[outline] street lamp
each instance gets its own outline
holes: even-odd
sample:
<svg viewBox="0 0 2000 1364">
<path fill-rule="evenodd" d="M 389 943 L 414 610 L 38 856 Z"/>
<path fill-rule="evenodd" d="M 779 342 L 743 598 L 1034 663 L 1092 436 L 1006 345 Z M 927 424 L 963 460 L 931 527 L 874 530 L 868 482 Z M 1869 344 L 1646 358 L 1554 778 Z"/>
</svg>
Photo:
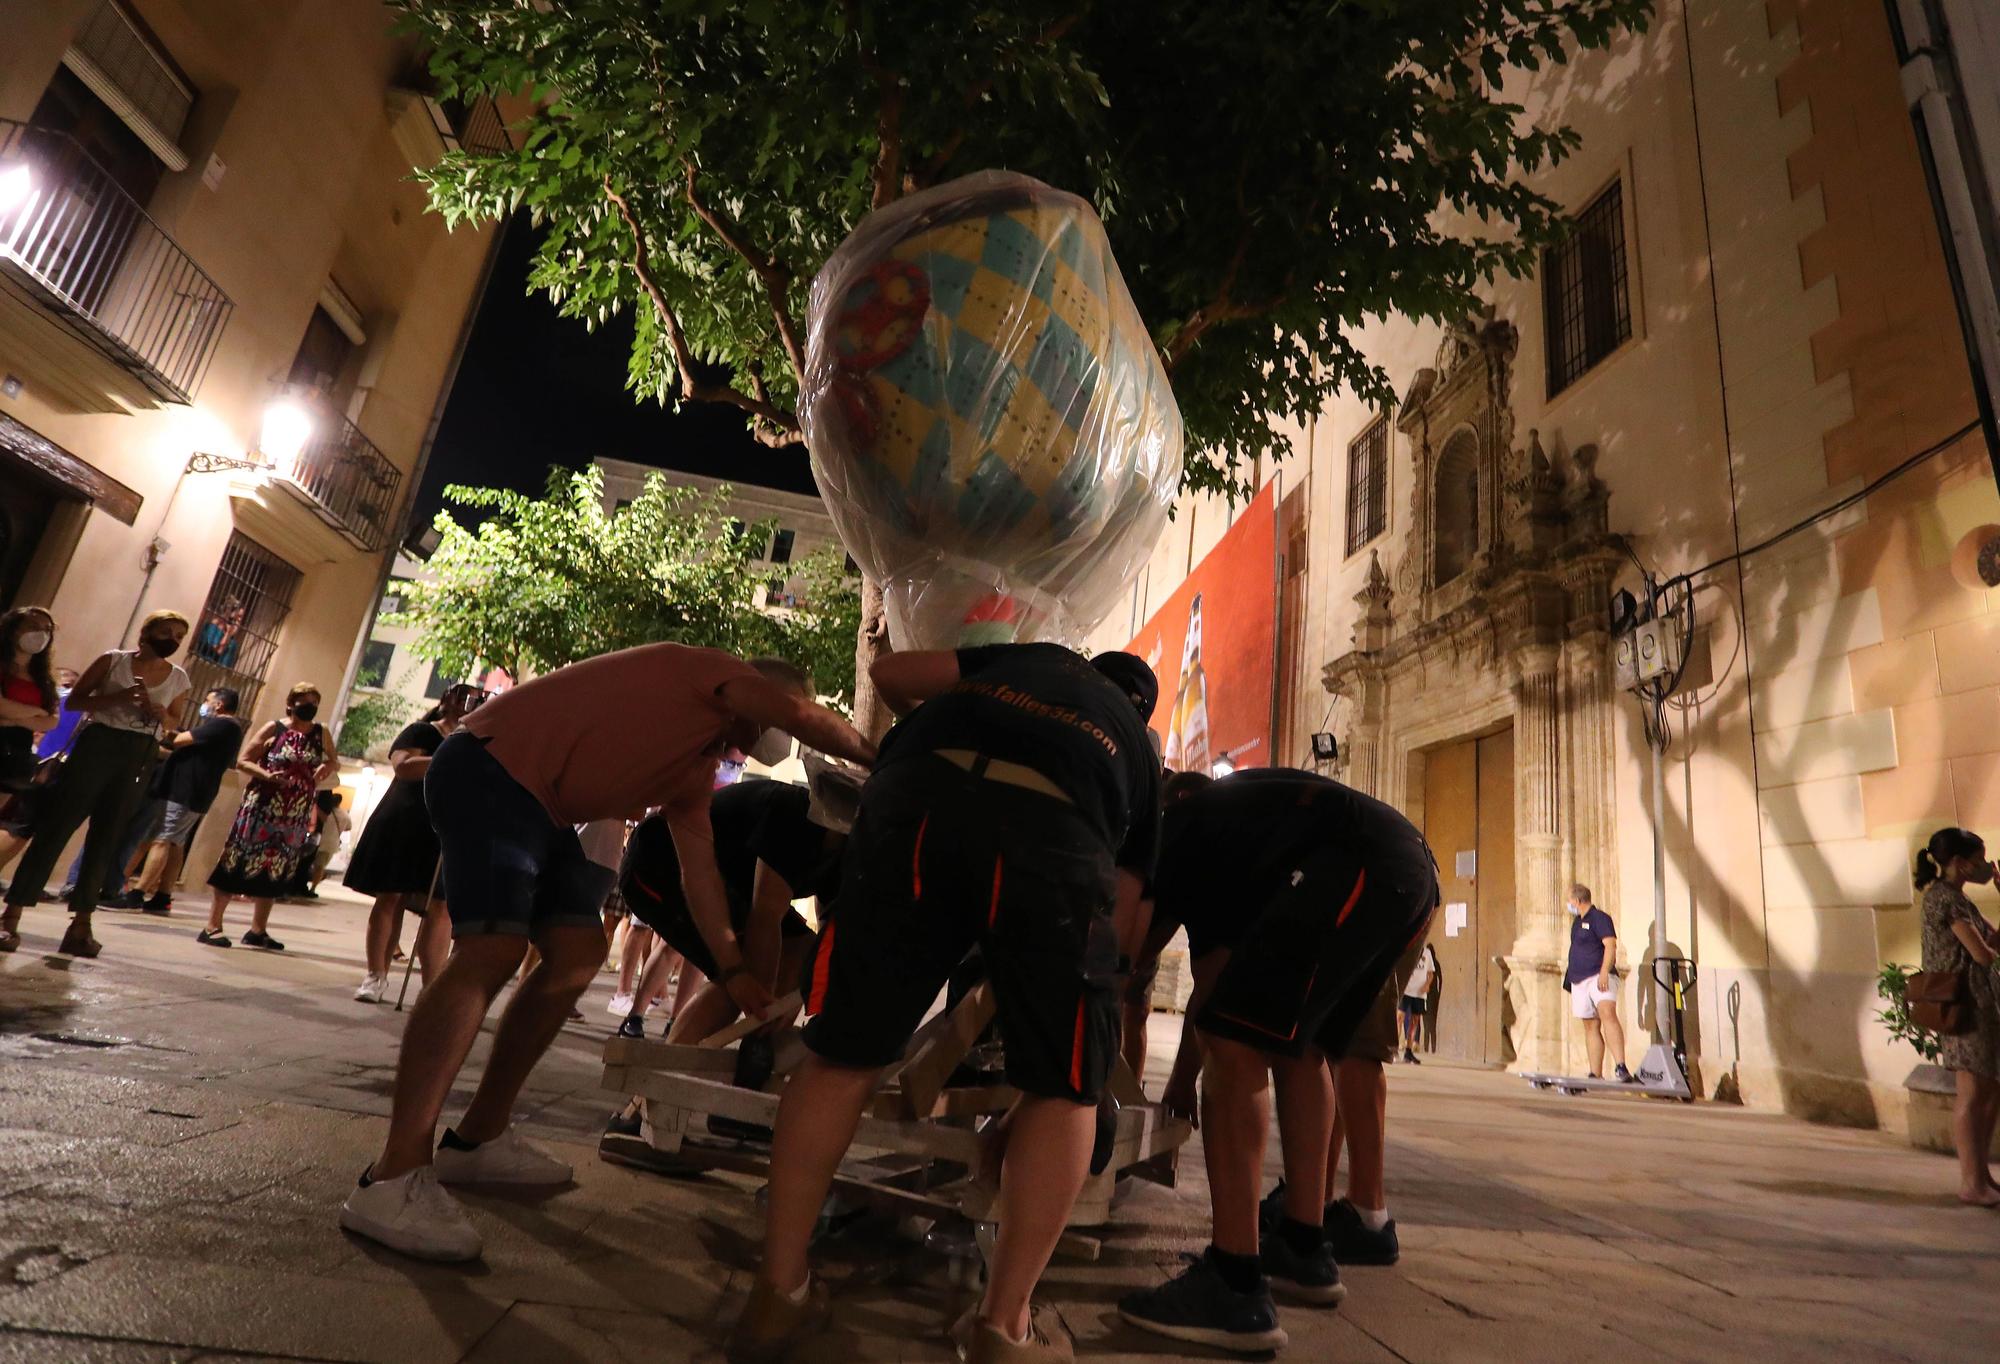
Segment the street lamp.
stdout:
<svg viewBox="0 0 2000 1364">
<path fill-rule="evenodd" d="M 26 201 L 33 188 L 33 175 L 29 165 L 24 159 L 0 166 L 0 217 L 4 215 Z"/>
<path fill-rule="evenodd" d="M 186 472 L 203 473 L 239 470 L 258 472 L 290 471 L 314 430 L 314 421 L 309 409 L 290 395 L 281 395 L 268 404 L 265 410 L 256 447 L 247 457 L 224 456 L 198 452 L 191 455 Z"/>
</svg>

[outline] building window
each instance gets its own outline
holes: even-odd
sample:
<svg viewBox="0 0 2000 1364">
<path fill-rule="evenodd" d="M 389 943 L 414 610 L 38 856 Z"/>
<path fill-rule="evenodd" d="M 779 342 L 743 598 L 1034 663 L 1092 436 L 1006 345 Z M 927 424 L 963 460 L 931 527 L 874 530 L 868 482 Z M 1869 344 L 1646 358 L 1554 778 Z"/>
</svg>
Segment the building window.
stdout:
<svg viewBox="0 0 2000 1364">
<path fill-rule="evenodd" d="M 434 701 L 441 700 L 448 689 L 464 680 L 443 670 L 441 662 L 434 662 L 424 694 L 427 699 Z"/>
<path fill-rule="evenodd" d="M 1560 393 L 1632 336 L 1621 185 L 1615 183 L 1577 216 L 1567 239 L 1543 253 L 1544 320 L 1549 397 Z"/>
<path fill-rule="evenodd" d="M 359 372 L 361 348 L 324 306 L 316 305 L 288 376 L 290 383 L 309 389 L 335 407 L 342 407 L 351 394 Z"/>
<path fill-rule="evenodd" d="M 1349 446 L 1346 533 L 1346 553 L 1351 556 L 1384 532 L 1386 526 L 1388 444 L 1388 418 L 1383 413 Z"/>
<path fill-rule="evenodd" d="M 405 602 L 404 589 L 411 585 L 411 580 L 392 576 L 386 589 L 377 616 L 403 612 Z"/>
<path fill-rule="evenodd" d="M 216 686 L 234 687 L 240 694 L 240 714 L 252 715 L 302 575 L 298 570 L 241 533 L 231 534 L 199 620 L 188 655 L 191 686 L 188 722 L 199 699 Z"/>
<path fill-rule="evenodd" d="M 380 689 L 386 686 L 389 670 L 394 657 L 395 644 L 384 641 L 371 641 L 365 646 L 363 657 L 357 671 L 355 682 L 357 686 Z"/>
<path fill-rule="evenodd" d="M 1479 497 L 1476 440 L 1469 431 L 1461 430 L 1448 441 L 1436 467 L 1432 498 L 1433 516 L 1433 587 L 1441 587 L 1460 577 L 1470 565 L 1479 541 Z"/>
<path fill-rule="evenodd" d="M 791 529 L 778 529 L 775 533 L 769 557 L 772 563 L 781 565 L 789 563 L 792 559 L 797 532 Z"/>
</svg>

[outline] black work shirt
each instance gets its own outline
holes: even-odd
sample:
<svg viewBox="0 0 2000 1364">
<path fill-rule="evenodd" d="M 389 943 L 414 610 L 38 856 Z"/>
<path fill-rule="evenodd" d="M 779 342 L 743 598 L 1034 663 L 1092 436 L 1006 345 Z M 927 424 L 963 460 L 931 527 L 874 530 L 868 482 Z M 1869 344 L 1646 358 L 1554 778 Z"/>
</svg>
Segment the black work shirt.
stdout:
<svg viewBox="0 0 2000 1364">
<path fill-rule="evenodd" d="M 1606 951 L 1605 942 L 1616 938 L 1615 926 L 1609 916 L 1599 908 L 1592 906 L 1571 919 L 1570 944 L 1565 975 L 1565 988 L 1580 982 L 1598 977 L 1604 965 Z"/>
<path fill-rule="evenodd" d="M 226 772 L 236 763 L 245 736 L 242 724 L 231 716 L 216 716 L 201 721 L 191 730 L 192 742 L 173 751 L 155 772 L 149 793 L 196 812 L 206 812 L 214 801 Z"/>
<path fill-rule="evenodd" d="M 1193 956 L 1238 945 L 1305 845 L 1350 836 L 1358 853 L 1391 842 L 1422 847 L 1421 836 L 1395 808 L 1329 779 L 1290 768 L 1246 769 L 1215 781 L 1175 803 L 1163 816 L 1160 863 L 1154 880 L 1154 925 L 1173 923 L 1186 926 Z"/>
<path fill-rule="evenodd" d="M 924 704 L 890 731 L 881 744 L 877 768 L 916 754 L 960 748 L 1033 769 L 1062 789 L 1115 853 L 1117 865 L 1144 878 L 1151 876 L 1158 846 L 1159 766 L 1136 708 L 1120 688 L 1073 651 L 1051 642 L 972 647 L 957 651 L 960 682 Z"/>
<path fill-rule="evenodd" d="M 426 756 L 433 755 L 442 744 L 444 735 L 434 724 L 424 721 L 416 721 L 405 727 L 390 744 L 390 752 L 407 751 Z"/>
<path fill-rule="evenodd" d="M 716 790 L 709 806 L 716 860 L 730 901 L 748 906 L 753 896 L 757 863 L 763 862 L 786 883 L 793 899 L 832 893 L 838 878 L 839 860 L 828 848 L 829 831 L 807 819 L 811 796 L 807 788 L 778 780 L 750 778 Z M 654 814 L 641 821 L 628 842 L 621 879 L 634 875 L 656 894 L 679 896 L 679 860 L 665 816 Z"/>
</svg>

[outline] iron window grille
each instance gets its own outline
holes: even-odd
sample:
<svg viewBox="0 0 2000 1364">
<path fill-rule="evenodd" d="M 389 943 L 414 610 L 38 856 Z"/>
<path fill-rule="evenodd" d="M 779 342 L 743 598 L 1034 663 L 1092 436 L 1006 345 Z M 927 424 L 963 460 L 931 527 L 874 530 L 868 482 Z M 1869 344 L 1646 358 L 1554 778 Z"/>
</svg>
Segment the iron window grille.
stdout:
<svg viewBox="0 0 2000 1364">
<path fill-rule="evenodd" d="M 1567 239 L 1543 253 L 1543 282 L 1548 394 L 1553 398 L 1631 338 L 1631 319 L 1621 184 L 1615 183 L 1576 216 Z"/>
<path fill-rule="evenodd" d="M 240 695 L 239 714 L 246 717 L 253 713 L 301 579 L 301 572 L 240 532 L 231 535 L 194 632 L 187 657 L 192 685 L 186 722 L 191 724 L 196 707 L 210 689 L 232 686 Z"/>
<path fill-rule="evenodd" d="M 1348 452 L 1348 494 L 1346 524 L 1346 553 L 1351 556 L 1386 530 L 1388 443 L 1388 416 L 1380 414 L 1350 445 Z"/>
</svg>

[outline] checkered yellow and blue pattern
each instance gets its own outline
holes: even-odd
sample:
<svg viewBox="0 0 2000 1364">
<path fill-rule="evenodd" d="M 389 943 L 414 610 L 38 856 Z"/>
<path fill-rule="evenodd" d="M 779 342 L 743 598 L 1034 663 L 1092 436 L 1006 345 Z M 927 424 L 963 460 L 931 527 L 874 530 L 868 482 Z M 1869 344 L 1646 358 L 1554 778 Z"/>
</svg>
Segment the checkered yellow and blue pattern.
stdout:
<svg viewBox="0 0 2000 1364">
<path fill-rule="evenodd" d="M 862 454 L 878 481 L 878 501 L 905 534 L 952 527 L 981 539 L 1060 539 L 1102 520 L 1110 502 L 1095 438 L 1084 434 L 1104 422 L 1105 376 L 1122 367 L 1112 356 L 1145 357 L 1152 347 L 1132 310 L 1115 308 L 1107 289 L 1108 245 L 1094 220 L 1084 220 L 1061 204 L 1037 204 L 934 226 L 898 242 L 889 256 L 914 268 L 928 285 L 928 315 L 898 355 L 866 371 L 875 430 Z M 906 279 L 868 276 L 857 282 L 850 302 L 859 306 L 874 289 L 907 289 Z"/>
</svg>

